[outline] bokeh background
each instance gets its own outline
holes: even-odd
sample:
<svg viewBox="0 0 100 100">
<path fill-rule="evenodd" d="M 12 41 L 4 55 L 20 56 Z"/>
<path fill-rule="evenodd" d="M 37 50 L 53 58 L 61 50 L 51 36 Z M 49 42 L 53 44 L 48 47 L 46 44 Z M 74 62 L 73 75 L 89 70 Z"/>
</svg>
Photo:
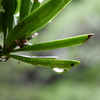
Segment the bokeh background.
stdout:
<svg viewBox="0 0 100 100">
<path fill-rule="evenodd" d="M 36 66 L 35 66 L 21 62 L 17 60 L 11 59 L 6 62 L 0 62 L 0 100 L 100 100 L 100 48 L 100 0 L 73 0 L 54 20 L 41 30 L 38 33 L 40 34 L 32 40 L 29 42 L 36 43 L 59 39 L 85 34 L 94 33 L 95 35 L 86 43 L 82 45 L 66 48 L 54 50 L 51 50 L 43 52 L 28 52 L 30 53 L 24 52 L 23 54 L 39 56 L 58 56 L 60 60 L 61 59 L 67 59 L 80 60 L 81 64 L 78 66 L 72 68 L 67 72 L 64 74 L 60 75 L 54 72 L 51 68 L 47 68 Z M 0 35 L 0 43 L 2 43 L 2 35 Z"/>
</svg>

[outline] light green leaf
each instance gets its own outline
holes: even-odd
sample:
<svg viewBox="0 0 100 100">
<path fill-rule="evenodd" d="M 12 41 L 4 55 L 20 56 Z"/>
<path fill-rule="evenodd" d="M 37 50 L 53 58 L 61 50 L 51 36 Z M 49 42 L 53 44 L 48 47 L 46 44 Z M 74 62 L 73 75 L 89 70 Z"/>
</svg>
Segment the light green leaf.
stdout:
<svg viewBox="0 0 100 100">
<path fill-rule="evenodd" d="M 16 15 L 19 11 L 20 13 L 20 10 L 21 0 L 17 0 L 17 7 L 15 13 Z"/>
<path fill-rule="evenodd" d="M 12 51 L 13 52 L 15 52 L 18 51 L 16 52 L 21 51 L 36 51 L 49 50 L 61 48 L 66 47 L 78 45 L 82 44 L 88 40 L 92 35 L 93 37 L 93 34 L 85 34 L 87 35 L 82 35 L 68 38 L 64 39 L 58 40 L 47 42 L 36 44 L 29 46 L 24 47 L 20 49 Z"/>
<path fill-rule="evenodd" d="M 44 58 L 35 58 L 31 56 L 20 55 L 16 54 L 8 54 L 8 56 L 21 61 L 35 65 L 39 66 L 50 67 L 53 69 L 53 68 L 57 68 L 64 69 L 62 68 L 67 69 L 69 69 L 73 67 L 74 66 L 78 66 L 76 65 L 80 64 L 80 61 L 70 60 L 59 60 Z"/>
</svg>

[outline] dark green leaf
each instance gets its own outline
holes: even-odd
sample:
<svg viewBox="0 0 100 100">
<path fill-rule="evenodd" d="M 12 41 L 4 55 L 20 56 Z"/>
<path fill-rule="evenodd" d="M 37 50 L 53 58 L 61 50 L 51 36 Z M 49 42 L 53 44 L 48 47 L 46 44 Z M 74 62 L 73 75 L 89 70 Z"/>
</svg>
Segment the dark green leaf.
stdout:
<svg viewBox="0 0 100 100">
<path fill-rule="evenodd" d="M 29 14 L 31 6 L 31 0 L 21 0 L 20 11 L 20 20 L 21 20 Z"/>
<path fill-rule="evenodd" d="M 16 9 L 17 5 L 17 1 L 15 0 L 2 0 L 2 5 L 5 11 L 6 12 L 2 12 L 1 15 L 1 22 L 2 20 L 1 24 L 2 22 L 2 27 L 4 35 L 4 49 L 5 47 L 6 37 L 7 33 L 7 29 L 8 29 L 8 33 L 13 29 L 14 19 L 14 13 Z"/>
<path fill-rule="evenodd" d="M 34 0 L 33 4 L 32 5 L 31 12 L 38 8 L 40 6 L 40 2 L 38 0 Z"/>
<path fill-rule="evenodd" d="M 5 37 L 6 37 L 7 29 L 7 20 L 6 16 L 7 18 L 6 7 L 6 0 L 3 0 L 2 3 L 3 8 L 5 11 L 6 12 L 2 12 L 1 15 L 1 25 L 3 30 L 4 36 Z"/>
<path fill-rule="evenodd" d="M 6 6 L 5 13 L 7 13 L 6 20 L 7 18 L 8 30 L 9 34 L 13 28 L 14 22 L 14 14 L 16 10 L 17 6 L 17 1 L 15 0 L 6 0 Z"/>
<path fill-rule="evenodd" d="M 12 31 L 10 35 L 8 37 L 7 42 L 8 40 L 7 45 L 8 47 L 17 39 L 24 37 L 26 37 L 38 31 L 39 30 L 44 26 L 59 13 L 69 2 L 71 0 L 49 0 L 49 1 L 40 7 L 38 8 L 26 17 L 20 22 L 19 23 Z M 33 33 L 31 33 L 32 31 Z"/>
</svg>

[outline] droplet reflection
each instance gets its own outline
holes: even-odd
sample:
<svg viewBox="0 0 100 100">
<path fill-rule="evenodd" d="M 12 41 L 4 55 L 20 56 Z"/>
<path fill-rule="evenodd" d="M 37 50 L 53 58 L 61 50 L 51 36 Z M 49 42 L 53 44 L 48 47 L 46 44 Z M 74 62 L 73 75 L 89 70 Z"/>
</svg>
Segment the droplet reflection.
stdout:
<svg viewBox="0 0 100 100">
<path fill-rule="evenodd" d="M 53 72 L 54 71 L 57 73 L 62 74 L 69 70 L 68 68 L 64 69 L 66 68 L 53 68 Z"/>
</svg>

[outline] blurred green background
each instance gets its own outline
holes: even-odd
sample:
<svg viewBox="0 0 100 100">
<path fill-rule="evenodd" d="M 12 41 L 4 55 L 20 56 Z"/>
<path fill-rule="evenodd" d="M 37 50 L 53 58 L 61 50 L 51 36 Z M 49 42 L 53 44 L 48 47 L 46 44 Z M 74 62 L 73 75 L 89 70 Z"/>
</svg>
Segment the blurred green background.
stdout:
<svg viewBox="0 0 100 100">
<path fill-rule="evenodd" d="M 36 43 L 43 42 L 58 39 L 74 36 L 91 33 L 95 34 L 88 42 L 82 45 L 66 48 L 54 50 L 51 50 L 43 52 L 28 52 L 30 53 L 24 52 L 23 54 L 31 55 L 48 56 L 58 56 L 60 60 L 61 59 L 69 59 L 80 60 L 81 64 L 78 66 L 71 68 L 67 73 L 60 75 L 56 74 L 52 69 L 43 67 L 35 66 L 21 62 L 19 64 L 19 61 L 12 59 L 6 62 L 0 62 L 0 100 L 100 100 L 100 52 L 100 0 L 73 0 L 54 20 L 41 30 L 38 33 L 40 34 L 32 40 L 29 42 Z M 0 37 L 0 43 L 2 43 L 2 34 Z"/>
</svg>

